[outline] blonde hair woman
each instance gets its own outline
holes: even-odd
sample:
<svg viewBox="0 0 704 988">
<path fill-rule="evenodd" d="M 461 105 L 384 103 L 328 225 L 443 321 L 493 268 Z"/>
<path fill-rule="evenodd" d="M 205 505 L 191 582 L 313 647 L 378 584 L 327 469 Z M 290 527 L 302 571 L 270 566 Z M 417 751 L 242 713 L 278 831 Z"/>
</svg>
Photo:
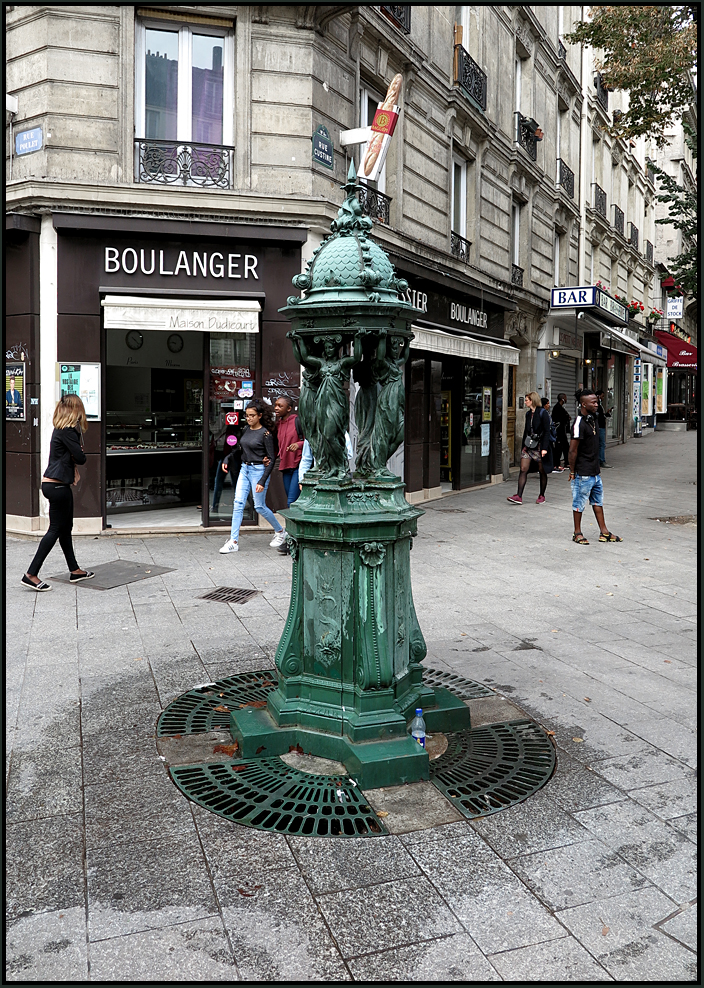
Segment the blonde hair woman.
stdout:
<svg viewBox="0 0 704 988">
<path fill-rule="evenodd" d="M 21 578 L 22 584 L 36 592 L 50 591 L 52 587 L 39 579 L 38 573 L 47 556 L 58 540 L 63 551 L 70 573 L 70 582 L 75 583 L 94 577 L 94 573 L 80 568 L 75 558 L 72 541 L 73 513 L 73 494 L 71 489 L 79 480 L 78 465 L 87 462 L 81 438 L 88 428 L 83 401 L 76 394 L 69 394 L 62 397 L 55 409 L 48 464 L 42 479 L 41 491 L 49 503 L 49 526 L 26 573 Z"/>
<path fill-rule="evenodd" d="M 522 497 L 529 470 L 538 470 L 540 477 L 540 490 L 536 503 L 541 504 L 545 502 L 545 492 L 548 480 L 548 475 L 553 470 L 552 447 L 550 440 L 551 420 L 549 414 L 542 406 L 540 395 L 536 391 L 525 394 L 526 417 L 523 436 L 517 494 L 507 497 L 509 503 L 522 504 Z"/>
</svg>

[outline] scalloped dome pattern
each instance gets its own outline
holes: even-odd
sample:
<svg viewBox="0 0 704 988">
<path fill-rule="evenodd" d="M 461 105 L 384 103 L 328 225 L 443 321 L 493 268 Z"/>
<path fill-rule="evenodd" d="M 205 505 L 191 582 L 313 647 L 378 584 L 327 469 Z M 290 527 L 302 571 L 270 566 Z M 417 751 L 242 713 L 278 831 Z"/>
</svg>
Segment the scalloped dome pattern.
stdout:
<svg viewBox="0 0 704 988">
<path fill-rule="evenodd" d="M 337 234 L 329 238 L 323 243 L 313 259 L 309 273 L 311 278 L 311 290 L 333 288 L 370 288 L 393 290 L 391 282 L 394 277 L 394 269 L 383 249 L 364 235 Z M 371 267 L 379 278 L 371 287 L 364 277 L 365 269 Z"/>
</svg>

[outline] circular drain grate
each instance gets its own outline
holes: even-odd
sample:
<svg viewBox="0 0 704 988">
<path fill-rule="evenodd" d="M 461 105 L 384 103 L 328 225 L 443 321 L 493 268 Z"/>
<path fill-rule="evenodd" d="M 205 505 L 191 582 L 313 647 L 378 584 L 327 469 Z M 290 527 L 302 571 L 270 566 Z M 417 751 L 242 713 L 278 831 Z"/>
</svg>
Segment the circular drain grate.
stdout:
<svg viewBox="0 0 704 988">
<path fill-rule="evenodd" d="M 220 728 L 229 728 L 230 710 L 251 703 L 265 703 L 267 695 L 278 683 L 274 669 L 235 675 L 184 693 L 166 707 L 157 721 L 157 737 L 205 733 Z"/>
<path fill-rule="evenodd" d="M 463 815 L 470 818 L 489 815 L 522 801 L 546 784 L 554 770 L 556 762 L 555 748 L 543 729 L 532 721 L 522 720 L 482 726 L 468 731 L 448 734 L 448 746 L 446 752 L 430 764 L 430 778 L 439 790 L 446 795 Z"/>
<path fill-rule="evenodd" d="M 438 686 L 443 687 L 464 700 L 471 700 L 497 696 L 496 691 L 481 683 L 465 679 L 453 673 L 428 668 L 424 668 L 423 675 L 423 683 L 432 687 Z"/>
<path fill-rule="evenodd" d="M 362 837 L 388 834 L 387 830 L 368 804 L 354 781 L 347 777 L 307 774 L 288 766 L 279 758 L 269 758 L 255 761 L 171 767 L 170 771 L 174 782 L 187 797 L 207 809 L 231 821 L 258 829 L 293 835 L 304 835 L 328 837 Z"/>
</svg>

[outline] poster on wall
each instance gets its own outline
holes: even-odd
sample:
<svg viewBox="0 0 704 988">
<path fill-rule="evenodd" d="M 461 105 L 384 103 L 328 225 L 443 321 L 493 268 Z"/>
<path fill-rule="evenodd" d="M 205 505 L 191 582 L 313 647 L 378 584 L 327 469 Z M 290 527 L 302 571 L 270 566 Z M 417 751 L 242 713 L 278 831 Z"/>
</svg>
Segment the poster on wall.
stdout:
<svg viewBox="0 0 704 988">
<path fill-rule="evenodd" d="M 481 457 L 489 456 L 490 452 L 490 424 L 481 424 Z"/>
<path fill-rule="evenodd" d="M 661 414 L 666 412 L 666 368 L 658 367 L 655 371 L 656 378 L 654 388 L 655 414 Z"/>
<path fill-rule="evenodd" d="M 641 417 L 651 416 L 652 412 L 652 375 L 653 365 L 648 363 L 644 363 L 643 367 L 641 391 Z"/>
<path fill-rule="evenodd" d="M 491 387 L 484 387 L 483 390 L 482 415 L 482 422 L 490 422 L 492 417 L 492 391 Z"/>
<path fill-rule="evenodd" d="M 77 394 L 81 399 L 85 409 L 87 419 L 95 421 L 101 418 L 101 394 L 100 390 L 101 372 L 101 365 L 97 363 L 62 363 L 56 364 L 57 401 L 66 394 Z"/>
<path fill-rule="evenodd" d="M 26 416 L 25 407 L 25 362 L 20 362 L 6 363 L 6 420 L 25 421 Z"/>
</svg>

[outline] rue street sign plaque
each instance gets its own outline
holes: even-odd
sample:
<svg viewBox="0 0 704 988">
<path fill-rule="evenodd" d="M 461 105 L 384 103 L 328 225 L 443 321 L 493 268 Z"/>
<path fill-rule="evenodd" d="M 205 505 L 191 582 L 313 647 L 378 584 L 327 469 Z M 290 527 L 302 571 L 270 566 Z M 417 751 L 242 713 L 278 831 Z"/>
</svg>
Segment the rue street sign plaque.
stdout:
<svg viewBox="0 0 704 988">
<path fill-rule="evenodd" d="M 15 138 L 15 152 L 17 156 L 37 151 L 42 148 L 42 127 L 26 131 L 16 133 Z"/>
<path fill-rule="evenodd" d="M 333 142 L 329 132 L 324 125 L 319 125 L 315 131 L 312 138 L 313 147 L 312 151 L 313 159 L 319 164 L 331 170 L 334 168 L 334 157 Z"/>
</svg>

